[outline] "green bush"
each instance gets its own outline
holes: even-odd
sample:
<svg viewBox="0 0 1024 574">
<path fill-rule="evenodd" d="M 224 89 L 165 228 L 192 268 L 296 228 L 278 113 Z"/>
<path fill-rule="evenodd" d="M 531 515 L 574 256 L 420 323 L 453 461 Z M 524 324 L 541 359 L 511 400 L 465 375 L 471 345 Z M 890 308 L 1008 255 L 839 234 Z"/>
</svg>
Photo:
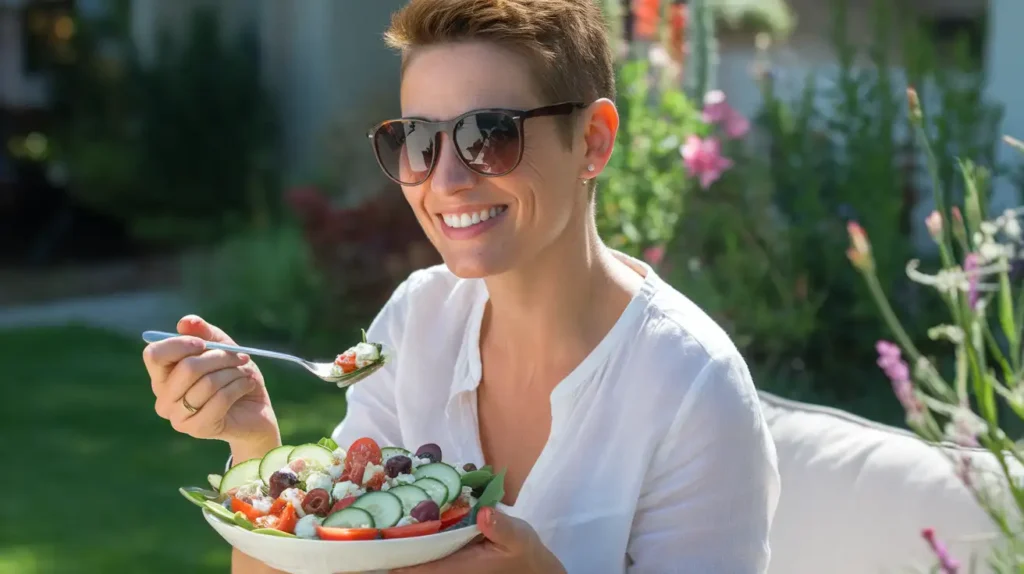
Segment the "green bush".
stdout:
<svg viewBox="0 0 1024 574">
<path fill-rule="evenodd" d="M 878 279 L 906 311 L 913 332 L 923 332 L 925 326 L 934 324 L 941 306 L 904 276 L 904 262 L 914 255 L 913 236 L 921 227 L 912 219 L 917 202 L 926 196 L 920 185 L 924 157 L 907 124 L 905 97 L 888 55 L 897 38 L 894 16 L 884 2 L 875 3 L 872 43 L 863 55 L 846 34 L 846 0 L 833 2 L 834 28 L 831 34 L 840 70 L 832 89 L 817 89 L 814 77 L 809 77 L 799 101 L 784 101 L 778 96 L 770 73 L 765 84 L 765 103 L 757 121 L 770 137 L 770 181 L 775 190 L 775 204 L 791 224 L 793 266 L 804 271 L 809 289 L 821 303 L 815 328 L 800 356 L 814 394 L 829 402 L 879 418 L 899 417 L 899 410 L 871 372 L 873 342 L 882 327 L 869 294 L 856 279 L 854 271 L 834 256 L 845 245 L 845 222 L 869 212 L 873 215 L 865 224 L 875 244 Z M 967 59 L 957 58 L 950 65 L 939 63 L 935 48 L 917 29 L 903 25 L 899 30 L 908 78 L 918 85 L 933 85 L 933 100 L 942 102 L 942 112 L 929 116 L 941 153 L 957 154 L 992 167 L 1001 111 L 983 98 L 984 78 Z M 943 165 L 939 184 L 944 197 L 960 194 L 951 166 Z M 856 65 L 865 54 L 870 67 Z"/>
<path fill-rule="evenodd" d="M 199 306 L 197 312 L 238 339 L 278 343 L 292 347 L 302 346 L 308 351 L 330 351 L 321 344 L 330 331 L 330 303 L 322 276 L 316 268 L 303 234 L 295 227 L 287 226 L 251 231 L 226 240 L 210 254 L 188 262 L 184 271 L 186 291 Z"/>
<path fill-rule="evenodd" d="M 130 8 L 122 2 L 111 15 L 102 19 L 78 18 L 74 43 L 75 59 L 52 64 L 56 121 L 52 131 L 53 161 L 66 173 L 70 193 L 85 204 L 123 221 L 135 236 L 149 243 L 174 245 L 207 243 L 224 237 L 255 222 L 264 221 L 276 210 L 278 135 L 276 111 L 260 80 L 257 37 L 246 29 L 235 38 L 225 38 L 215 8 L 195 8 L 183 36 L 174 38 L 164 29 L 153 62 L 142 62 L 130 37 Z"/>
</svg>

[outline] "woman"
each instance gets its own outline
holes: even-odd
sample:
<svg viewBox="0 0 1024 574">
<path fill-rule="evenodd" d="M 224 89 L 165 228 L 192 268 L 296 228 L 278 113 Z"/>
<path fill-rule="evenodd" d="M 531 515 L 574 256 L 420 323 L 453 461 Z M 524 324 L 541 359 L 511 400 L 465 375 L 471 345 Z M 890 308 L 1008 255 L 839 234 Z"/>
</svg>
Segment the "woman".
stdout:
<svg viewBox="0 0 1024 574">
<path fill-rule="evenodd" d="M 753 573 L 767 570 L 769 528 L 780 489 L 775 454 L 747 367 L 728 336 L 704 313 L 642 263 L 603 246 L 594 221 L 594 181 L 608 161 L 619 124 L 610 51 L 601 13 L 592 0 L 413 0 L 393 18 L 387 38 L 403 54 L 402 119 L 381 124 L 370 134 L 380 166 L 397 183 L 445 264 L 413 273 L 396 291 L 369 328 L 369 338 L 396 349 L 396 361 L 349 391 L 349 414 L 332 436 L 343 446 L 362 436 L 414 449 L 424 443 L 438 443 L 448 458 L 507 469 L 506 495 L 497 512 L 481 512 L 479 526 L 487 539 L 436 563 L 408 569 L 416 573 Z M 144 354 L 157 398 L 156 411 L 182 433 L 227 441 L 235 461 L 259 457 L 281 441 L 262 375 L 248 357 L 204 350 L 203 340 L 231 341 L 222 331 L 191 315 L 177 325 L 182 337 L 149 346 Z M 236 552 L 235 572 L 266 572 L 267 568 Z"/>
</svg>

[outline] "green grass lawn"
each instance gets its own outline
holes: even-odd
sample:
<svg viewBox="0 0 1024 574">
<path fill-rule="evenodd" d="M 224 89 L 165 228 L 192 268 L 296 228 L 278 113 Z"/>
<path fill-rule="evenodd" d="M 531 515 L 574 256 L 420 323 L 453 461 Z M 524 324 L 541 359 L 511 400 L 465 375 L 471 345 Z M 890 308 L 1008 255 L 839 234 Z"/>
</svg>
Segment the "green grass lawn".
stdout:
<svg viewBox="0 0 1024 574">
<path fill-rule="evenodd" d="M 203 520 L 198 509 L 180 497 L 176 488 L 185 485 L 205 486 L 207 473 L 221 473 L 228 449 L 220 441 L 201 441 L 177 433 L 153 411 L 154 398 L 141 358 L 143 342 L 80 326 L 59 328 L 0 331 L 0 451 L 5 499 L 0 506 L 0 573 L 108 573 L 119 572 L 182 573 L 227 572 L 230 548 Z M 261 363 L 287 442 L 314 441 L 328 434 L 344 415 L 345 404 L 342 392 L 286 365 Z"/>
</svg>

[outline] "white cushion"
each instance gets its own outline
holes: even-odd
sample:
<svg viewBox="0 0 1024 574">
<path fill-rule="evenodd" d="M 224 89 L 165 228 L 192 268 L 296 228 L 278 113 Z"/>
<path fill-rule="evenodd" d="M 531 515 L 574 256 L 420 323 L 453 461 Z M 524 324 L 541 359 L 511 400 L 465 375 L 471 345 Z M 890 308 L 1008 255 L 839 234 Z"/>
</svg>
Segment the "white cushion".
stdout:
<svg viewBox="0 0 1024 574">
<path fill-rule="evenodd" d="M 907 431 L 874 423 L 841 411 L 786 400 L 761 392 L 762 406 L 777 448 L 781 482 L 781 495 L 771 534 L 771 574 L 857 574 L 895 572 L 927 572 L 936 562 L 920 532 L 930 526 L 966 567 L 972 553 L 987 557 L 987 545 L 998 531 L 957 476 L 953 464 L 938 449 L 923 442 Z M 997 470 L 995 459 L 986 450 L 950 448 L 944 450 L 956 456 L 970 456 L 973 466 Z"/>
</svg>

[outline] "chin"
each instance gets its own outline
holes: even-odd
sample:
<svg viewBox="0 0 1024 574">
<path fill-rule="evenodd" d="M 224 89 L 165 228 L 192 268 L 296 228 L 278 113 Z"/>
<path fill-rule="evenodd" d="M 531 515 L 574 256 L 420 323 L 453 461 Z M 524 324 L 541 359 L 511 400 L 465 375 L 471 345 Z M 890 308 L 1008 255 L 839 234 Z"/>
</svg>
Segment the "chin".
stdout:
<svg viewBox="0 0 1024 574">
<path fill-rule="evenodd" d="M 445 263 L 448 268 L 453 274 L 462 279 L 480 279 L 504 273 L 510 269 L 511 265 L 502 258 L 483 257 L 475 256 L 471 257 L 463 256 L 447 256 L 441 255 Z"/>
</svg>

